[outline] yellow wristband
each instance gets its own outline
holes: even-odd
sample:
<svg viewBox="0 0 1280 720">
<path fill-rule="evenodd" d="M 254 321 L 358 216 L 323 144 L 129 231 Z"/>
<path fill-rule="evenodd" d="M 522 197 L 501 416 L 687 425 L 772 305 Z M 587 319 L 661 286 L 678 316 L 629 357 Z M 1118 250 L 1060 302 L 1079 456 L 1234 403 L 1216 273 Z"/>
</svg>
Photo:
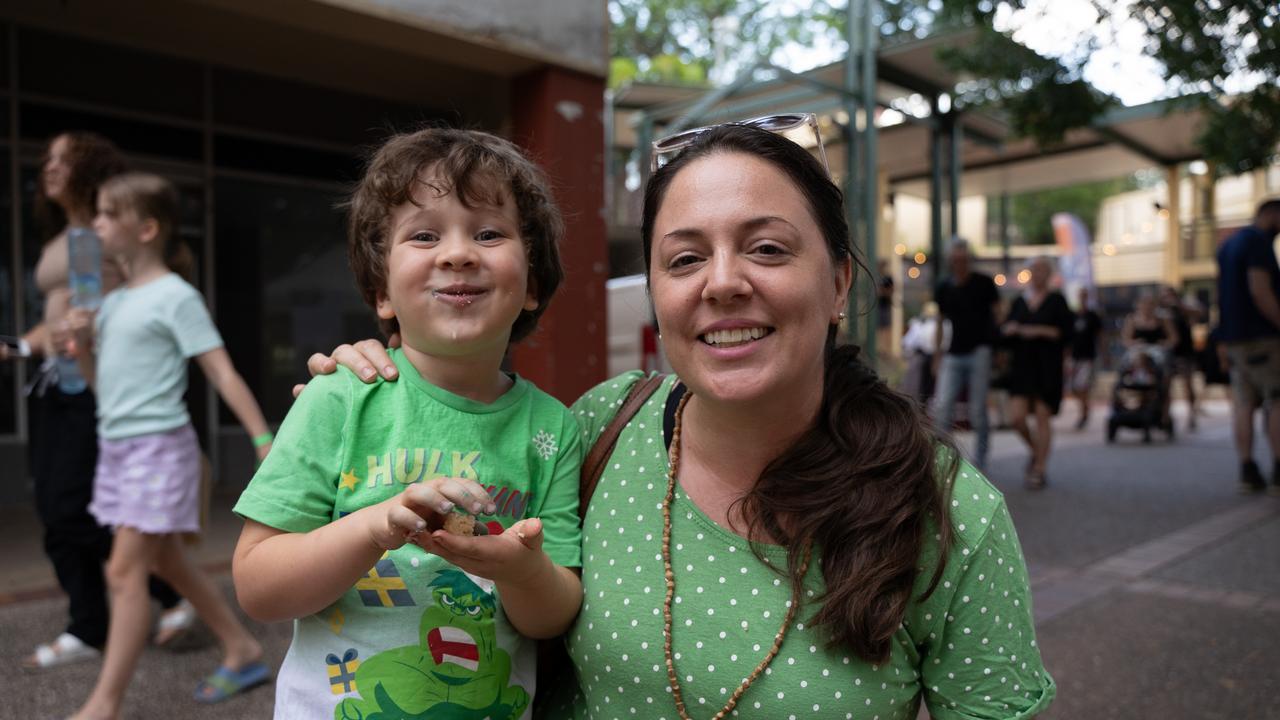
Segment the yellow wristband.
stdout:
<svg viewBox="0 0 1280 720">
<path fill-rule="evenodd" d="M 261 447 L 268 444 L 272 443 L 274 437 L 271 432 L 266 432 L 252 438 L 252 442 L 255 448 Z"/>
</svg>

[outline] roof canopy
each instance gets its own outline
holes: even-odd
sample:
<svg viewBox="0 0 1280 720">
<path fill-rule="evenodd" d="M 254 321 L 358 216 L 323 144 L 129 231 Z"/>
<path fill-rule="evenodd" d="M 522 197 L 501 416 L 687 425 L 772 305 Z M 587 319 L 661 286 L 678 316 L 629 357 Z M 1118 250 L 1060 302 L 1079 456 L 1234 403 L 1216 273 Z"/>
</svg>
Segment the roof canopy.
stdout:
<svg viewBox="0 0 1280 720">
<path fill-rule="evenodd" d="M 1042 149 L 1029 139 L 1015 137 L 1007 122 L 995 112 L 968 110 L 951 115 L 962 137 L 958 158 L 961 167 L 960 192 L 964 195 L 985 195 L 1050 188 L 1122 176 L 1144 168 L 1172 165 L 1201 157 L 1194 142 L 1202 124 L 1202 113 L 1190 103 L 1160 101 L 1140 106 L 1117 108 L 1090 126 L 1072 131 L 1059 143 Z M 893 191 L 928 197 L 931 172 L 931 139 L 938 119 L 929 109 L 964 79 L 938 60 L 938 50 L 972 43 L 975 30 L 961 30 L 883 47 L 878 51 L 876 88 L 879 166 L 889 179 Z M 844 62 L 840 61 L 799 74 L 762 64 L 728 87 L 694 92 L 636 86 L 623 91 L 630 101 L 626 107 L 641 108 L 657 127 L 681 127 L 722 122 L 784 112 L 812 112 L 848 122 L 841 111 L 844 105 Z M 841 145 L 838 131 L 828 143 L 828 158 L 840 158 L 843 153 L 829 149 Z"/>
</svg>

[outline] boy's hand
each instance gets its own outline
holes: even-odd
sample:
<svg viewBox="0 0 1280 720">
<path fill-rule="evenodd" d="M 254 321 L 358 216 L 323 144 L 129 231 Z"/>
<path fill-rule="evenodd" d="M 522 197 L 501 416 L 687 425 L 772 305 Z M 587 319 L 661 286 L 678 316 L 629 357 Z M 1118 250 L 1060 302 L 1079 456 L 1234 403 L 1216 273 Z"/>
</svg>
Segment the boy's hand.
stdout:
<svg viewBox="0 0 1280 720">
<path fill-rule="evenodd" d="M 361 511 L 365 515 L 370 538 L 374 544 L 386 550 L 397 549 L 422 533 L 437 530 L 442 527 L 445 514 L 453 511 L 455 507 L 471 514 L 492 513 L 497 509 L 488 492 L 475 481 L 464 478 L 437 478 L 426 482 L 413 484 L 397 495 Z"/>
<path fill-rule="evenodd" d="M 256 457 L 259 464 L 265 460 L 271 448 L 272 444 L 269 442 L 255 448 Z"/>
<path fill-rule="evenodd" d="M 500 583 L 517 585 L 530 581 L 544 569 L 544 561 L 550 561 L 542 551 L 543 536 L 541 519 L 531 518 L 519 521 L 499 535 L 469 537 L 450 534 L 442 530 L 417 536 L 413 541 L 421 547 L 470 573 Z"/>
</svg>

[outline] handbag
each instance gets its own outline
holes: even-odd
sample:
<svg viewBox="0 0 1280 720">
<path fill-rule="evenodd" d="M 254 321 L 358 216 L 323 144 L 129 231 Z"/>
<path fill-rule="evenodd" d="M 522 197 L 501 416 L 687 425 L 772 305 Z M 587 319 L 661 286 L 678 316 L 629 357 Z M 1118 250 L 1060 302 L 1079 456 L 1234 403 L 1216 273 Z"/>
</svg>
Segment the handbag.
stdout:
<svg viewBox="0 0 1280 720">
<path fill-rule="evenodd" d="M 610 457 L 624 428 L 666 379 L 666 374 L 655 373 L 639 379 L 633 384 L 616 414 L 609 421 L 586 455 L 582 465 L 579 480 L 579 510 L 580 524 L 585 518 L 588 506 Z M 565 635 L 538 642 L 537 689 L 532 712 L 534 718 L 547 718 L 551 695 L 548 691 L 557 681 L 574 680 L 574 668 L 565 646 Z"/>
</svg>

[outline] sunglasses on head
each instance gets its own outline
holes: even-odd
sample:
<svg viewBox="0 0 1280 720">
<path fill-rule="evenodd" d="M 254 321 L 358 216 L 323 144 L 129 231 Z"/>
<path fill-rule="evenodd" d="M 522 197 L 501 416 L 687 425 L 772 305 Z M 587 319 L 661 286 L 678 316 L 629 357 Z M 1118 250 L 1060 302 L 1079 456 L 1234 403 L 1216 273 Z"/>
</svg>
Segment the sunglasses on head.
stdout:
<svg viewBox="0 0 1280 720">
<path fill-rule="evenodd" d="M 701 136 L 714 128 L 726 126 L 739 126 L 755 128 L 783 136 L 804 147 L 811 134 L 812 143 L 817 149 L 817 155 L 824 169 L 830 176 L 830 171 L 816 115 L 812 113 L 787 113 L 701 127 L 682 131 L 652 142 L 651 170 L 656 171 L 682 150 L 692 144 Z"/>
</svg>

